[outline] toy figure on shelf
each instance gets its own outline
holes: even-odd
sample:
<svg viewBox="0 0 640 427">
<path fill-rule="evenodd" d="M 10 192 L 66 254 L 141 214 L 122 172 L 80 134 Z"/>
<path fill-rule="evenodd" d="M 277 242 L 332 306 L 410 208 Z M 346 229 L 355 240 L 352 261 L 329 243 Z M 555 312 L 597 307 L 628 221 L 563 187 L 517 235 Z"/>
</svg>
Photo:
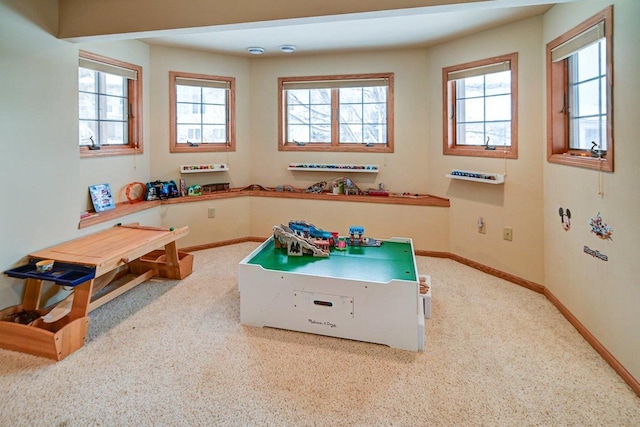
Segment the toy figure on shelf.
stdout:
<svg viewBox="0 0 640 427">
<path fill-rule="evenodd" d="M 322 181 L 317 183 L 316 183 L 309 187 L 304 191 L 307 193 L 317 193 L 315 194 L 323 193 L 327 187 L 327 183 L 326 181 Z"/>
<path fill-rule="evenodd" d="M 202 194 L 202 189 L 200 185 L 193 185 L 188 187 L 187 192 L 188 196 L 201 196 Z"/>
</svg>

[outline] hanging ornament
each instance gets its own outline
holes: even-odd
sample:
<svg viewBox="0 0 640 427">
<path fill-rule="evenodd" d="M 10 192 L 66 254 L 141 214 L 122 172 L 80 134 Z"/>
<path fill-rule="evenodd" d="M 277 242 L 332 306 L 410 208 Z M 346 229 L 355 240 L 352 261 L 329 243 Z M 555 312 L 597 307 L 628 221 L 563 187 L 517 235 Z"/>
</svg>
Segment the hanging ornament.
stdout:
<svg viewBox="0 0 640 427">
<path fill-rule="evenodd" d="M 602 219 L 600 212 L 593 218 L 591 218 L 589 224 L 591 228 L 591 232 L 595 234 L 602 240 L 612 240 L 613 229 L 605 223 Z"/>
</svg>

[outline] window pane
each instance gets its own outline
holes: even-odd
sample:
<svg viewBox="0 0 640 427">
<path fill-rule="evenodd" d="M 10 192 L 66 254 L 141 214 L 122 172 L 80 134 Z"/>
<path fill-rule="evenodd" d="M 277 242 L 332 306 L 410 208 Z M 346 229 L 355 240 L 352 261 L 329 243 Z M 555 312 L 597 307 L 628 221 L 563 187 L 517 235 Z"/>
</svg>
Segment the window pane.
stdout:
<svg viewBox="0 0 640 427">
<path fill-rule="evenodd" d="M 362 104 L 341 104 L 340 107 L 340 123 L 362 123 Z"/>
<path fill-rule="evenodd" d="M 600 85 L 598 80 L 592 80 L 575 86 L 574 91 L 573 117 L 581 117 L 599 114 L 600 103 L 599 94 Z"/>
<path fill-rule="evenodd" d="M 95 136 L 97 135 L 98 123 L 97 121 L 80 120 L 79 125 L 79 129 L 80 145 L 93 145 L 92 142 L 98 145 L 99 139 Z"/>
<path fill-rule="evenodd" d="M 97 95 L 93 94 L 84 93 L 80 92 L 79 95 L 79 119 L 97 119 L 97 110 L 96 106 L 97 100 Z"/>
<path fill-rule="evenodd" d="M 182 103 L 178 103 L 176 106 L 176 118 L 177 123 L 200 123 L 201 118 L 200 109 L 200 104 Z"/>
<path fill-rule="evenodd" d="M 192 86 L 188 86 L 176 85 L 176 98 L 177 102 L 182 102 L 201 103 L 201 88 Z"/>
<path fill-rule="evenodd" d="M 458 80 L 457 82 L 458 98 L 463 98 L 482 96 L 484 95 L 484 76 L 477 76 Z"/>
<path fill-rule="evenodd" d="M 486 95 L 509 94 L 511 90 L 511 71 L 504 71 L 502 72 L 489 74 L 485 76 L 485 87 Z"/>
<path fill-rule="evenodd" d="M 294 124 L 309 124 L 310 113 L 308 105 L 292 105 L 294 106 L 289 106 L 288 111 L 288 117 L 287 119 L 289 123 Z"/>
<path fill-rule="evenodd" d="M 203 133 L 202 140 L 203 143 L 225 143 L 227 140 L 226 129 L 224 125 L 203 125 L 202 128 Z"/>
<path fill-rule="evenodd" d="M 339 101 L 342 105 L 342 103 L 362 103 L 363 97 L 363 88 L 343 88 L 339 90 Z"/>
<path fill-rule="evenodd" d="M 578 73 L 577 75 L 578 81 L 582 81 L 594 78 L 599 76 L 600 61 L 599 54 L 599 43 L 595 43 L 577 52 L 577 69 Z"/>
<path fill-rule="evenodd" d="M 177 143 L 185 143 L 189 142 L 196 143 L 202 143 L 202 138 L 200 125 L 186 124 L 184 125 L 178 124 L 176 129 L 177 133 Z"/>
<path fill-rule="evenodd" d="M 364 137 L 362 142 L 367 143 L 386 143 L 387 137 L 387 129 L 386 125 L 366 125 L 362 127 L 364 132 Z"/>
<path fill-rule="evenodd" d="M 345 143 L 363 142 L 362 133 L 362 125 L 348 124 L 340 124 L 340 142 Z"/>
<path fill-rule="evenodd" d="M 363 107 L 363 122 L 373 124 L 386 123 L 386 104 L 365 104 Z"/>
<path fill-rule="evenodd" d="M 127 83 L 127 79 L 123 77 L 105 73 L 100 73 L 104 78 L 104 87 L 101 87 L 101 92 L 106 94 L 120 96 L 124 96 L 126 92 L 125 88 Z"/>
<path fill-rule="evenodd" d="M 118 120 L 123 121 L 125 120 L 124 99 L 119 97 L 109 96 L 100 96 L 100 120 Z"/>
<path fill-rule="evenodd" d="M 288 142 L 310 142 L 310 126 L 304 125 L 288 125 Z"/>
<path fill-rule="evenodd" d="M 310 122 L 316 124 L 329 124 L 330 126 L 331 120 L 331 105 L 312 105 L 310 113 Z"/>
<path fill-rule="evenodd" d="M 203 105 L 203 113 L 202 122 L 205 124 L 213 124 L 224 125 L 226 122 L 226 107 L 219 105 Z"/>
<path fill-rule="evenodd" d="M 511 120 L 511 95 L 501 95 L 499 96 L 486 97 L 486 121 L 507 120 Z"/>
<path fill-rule="evenodd" d="M 101 122 L 100 127 L 100 134 L 101 144 L 106 145 L 119 145 L 128 144 L 125 138 L 126 132 L 126 122 Z"/>
<path fill-rule="evenodd" d="M 305 89 L 298 90 L 290 90 L 286 91 L 287 95 L 287 105 L 302 104 L 309 104 L 309 90 Z"/>
<path fill-rule="evenodd" d="M 484 123 L 474 123 L 472 124 L 458 124 L 457 127 L 458 136 L 457 143 L 459 145 L 484 145 Z"/>
<path fill-rule="evenodd" d="M 473 98 L 471 99 L 467 99 L 459 100 L 457 105 L 458 113 L 457 115 L 460 122 L 473 122 L 484 121 L 484 98 Z"/>
<path fill-rule="evenodd" d="M 312 104 L 324 104 L 331 105 L 331 89 L 313 89 L 309 91 L 310 101 L 308 101 Z"/>
<path fill-rule="evenodd" d="M 331 142 L 331 124 L 327 125 L 315 125 L 311 126 L 311 137 L 309 142 L 313 142 L 317 143 L 319 142 L 323 143 L 327 142 Z"/>
<path fill-rule="evenodd" d="M 363 88 L 363 102 L 367 103 L 371 102 L 378 103 L 382 103 L 382 102 L 386 103 L 387 97 L 387 88 L 383 86 L 376 86 L 374 87 L 367 87 Z"/>
<path fill-rule="evenodd" d="M 600 143 L 601 134 L 600 123 L 600 117 L 591 117 L 589 118 L 579 118 L 571 120 L 571 140 L 570 149 L 590 150 L 593 142 Z"/>
<path fill-rule="evenodd" d="M 488 145 L 499 146 L 511 146 L 511 121 L 504 121 L 502 122 L 488 122 L 486 125 L 486 134 L 484 138 L 484 143 L 487 144 L 487 137 L 489 138 Z"/>
<path fill-rule="evenodd" d="M 79 68 L 79 90 L 87 92 L 97 92 L 96 81 L 97 72 L 93 70 L 83 68 Z"/>
<path fill-rule="evenodd" d="M 203 103 L 214 104 L 226 104 L 227 94 L 227 90 L 220 88 L 215 88 L 203 87 L 202 90 Z"/>
</svg>

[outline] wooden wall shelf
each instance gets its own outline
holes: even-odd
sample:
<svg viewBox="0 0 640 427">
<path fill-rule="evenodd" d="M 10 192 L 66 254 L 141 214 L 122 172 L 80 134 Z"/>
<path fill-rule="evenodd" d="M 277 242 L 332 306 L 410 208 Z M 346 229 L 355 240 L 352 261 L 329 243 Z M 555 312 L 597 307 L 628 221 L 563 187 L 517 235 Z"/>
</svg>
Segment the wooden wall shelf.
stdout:
<svg viewBox="0 0 640 427">
<path fill-rule="evenodd" d="M 358 195 L 335 195 L 327 193 L 320 194 L 293 192 L 284 191 L 284 192 L 260 190 L 230 189 L 232 190 L 216 192 L 199 196 L 191 196 L 171 198 L 165 200 L 145 201 L 131 204 L 127 202 L 117 203 L 115 209 L 99 213 L 93 213 L 88 217 L 80 220 L 78 227 L 80 229 L 119 218 L 131 214 L 163 205 L 242 197 L 263 197 L 286 198 L 314 200 L 325 200 L 343 202 L 355 202 L 385 204 L 424 206 L 449 207 L 450 203 L 448 199 L 425 194 L 413 195 L 398 195 L 392 194 L 388 197 L 381 197 Z"/>
</svg>

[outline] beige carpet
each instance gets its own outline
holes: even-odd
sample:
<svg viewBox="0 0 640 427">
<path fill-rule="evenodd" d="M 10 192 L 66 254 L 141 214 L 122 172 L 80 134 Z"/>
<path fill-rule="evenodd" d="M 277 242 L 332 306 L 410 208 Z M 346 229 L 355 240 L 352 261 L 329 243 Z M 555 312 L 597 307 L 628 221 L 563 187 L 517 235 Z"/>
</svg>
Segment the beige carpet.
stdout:
<svg viewBox="0 0 640 427">
<path fill-rule="evenodd" d="M 426 321 L 426 352 L 415 353 L 373 344 L 267 328 L 252 328 L 239 325 L 239 294 L 237 288 L 237 263 L 258 244 L 246 243 L 195 253 L 194 274 L 182 281 L 156 281 L 142 285 L 92 313 L 87 345 L 60 363 L 0 349 L 0 426 L 7 426 L 339 426 L 460 426 L 475 425 L 502 426 L 640 426 L 640 400 L 543 296 L 449 260 L 418 257 L 419 271 L 433 276 L 433 318 Z"/>
</svg>

